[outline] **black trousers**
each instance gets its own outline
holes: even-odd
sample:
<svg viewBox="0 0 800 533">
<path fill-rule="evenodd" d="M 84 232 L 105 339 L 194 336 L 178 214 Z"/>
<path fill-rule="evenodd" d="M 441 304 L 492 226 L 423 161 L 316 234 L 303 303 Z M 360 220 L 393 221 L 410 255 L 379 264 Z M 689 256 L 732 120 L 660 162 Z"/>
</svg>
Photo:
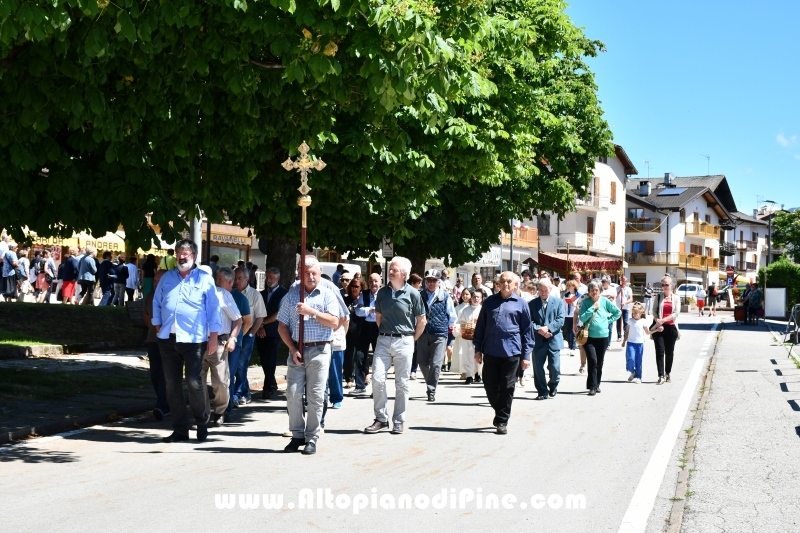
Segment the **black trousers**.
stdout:
<svg viewBox="0 0 800 533">
<path fill-rule="evenodd" d="M 353 382 L 355 379 L 355 359 L 356 349 L 360 328 L 360 324 L 353 324 L 347 333 L 346 340 L 346 347 L 343 366 L 343 377 L 345 382 Z"/>
<path fill-rule="evenodd" d="M 259 356 L 259 361 L 265 376 L 263 389 L 267 391 L 277 391 L 277 382 L 275 377 L 280 338 L 267 336 L 263 338 L 255 337 L 255 346 Z"/>
<path fill-rule="evenodd" d="M 490 404 L 496 413 L 493 422 L 495 426 L 499 424 L 507 424 L 510 416 L 516 381 L 517 371 L 520 366 L 521 356 L 503 357 L 495 357 L 484 354 L 483 378 L 484 388 Z"/>
<path fill-rule="evenodd" d="M 608 346 L 608 337 L 599 338 L 595 337 L 589 337 L 584 347 L 587 359 L 587 381 L 586 388 L 590 390 L 599 388 L 602 378 L 602 372 L 605 353 Z"/>
<path fill-rule="evenodd" d="M 365 321 L 362 325 L 356 346 L 355 363 L 355 380 L 357 389 L 366 389 L 366 377 L 369 372 L 369 369 L 372 363 L 372 356 L 369 352 L 371 346 L 373 353 L 377 342 L 379 329 L 375 322 L 369 322 Z"/>
<path fill-rule="evenodd" d="M 158 345 L 161 355 L 166 386 L 167 400 L 172 414 L 173 430 L 179 434 L 188 435 L 189 428 L 188 415 L 183 389 L 184 380 L 188 391 L 188 398 L 194 420 L 197 425 L 205 425 L 208 421 L 210 413 L 210 408 L 206 392 L 205 382 L 201 376 L 203 356 L 207 348 L 207 343 L 178 343 L 172 334 L 168 340 L 159 339 Z"/>
<path fill-rule="evenodd" d="M 674 356 L 674 347 L 679 333 L 675 325 L 663 325 L 664 331 L 651 334 L 655 344 L 656 354 L 656 361 L 659 377 L 664 377 L 670 374 L 672 368 Z"/>
</svg>

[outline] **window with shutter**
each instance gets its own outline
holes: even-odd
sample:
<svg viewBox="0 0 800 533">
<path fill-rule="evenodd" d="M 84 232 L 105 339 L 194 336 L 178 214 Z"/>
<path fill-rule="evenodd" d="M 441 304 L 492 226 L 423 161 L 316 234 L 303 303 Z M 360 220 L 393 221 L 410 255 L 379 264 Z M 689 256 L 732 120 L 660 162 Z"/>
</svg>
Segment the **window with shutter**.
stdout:
<svg viewBox="0 0 800 533">
<path fill-rule="evenodd" d="M 616 234 L 616 228 L 615 223 L 613 220 L 610 224 L 609 242 L 614 245 L 616 238 L 615 240 Z"/>
<path fill-rule="evenodd" d="M 684 242 L 680 242 L 679 245 L 679 253 L 683 254 L 687 253 L 685 251 L 685 244 Z"/>
<path fill-rule="evenodd" d="M 611 190 L 610 201 L 612 204 L 616 204 L 617 183 L 615 182 L 611 182 Z"/>
<path fill-rule="evenodd" d="M 646 241 L 647 243 L 647 253 L 652 254 L 654 253 L 654 246 L 655 242 L 653 241 Z"/>
</svg>

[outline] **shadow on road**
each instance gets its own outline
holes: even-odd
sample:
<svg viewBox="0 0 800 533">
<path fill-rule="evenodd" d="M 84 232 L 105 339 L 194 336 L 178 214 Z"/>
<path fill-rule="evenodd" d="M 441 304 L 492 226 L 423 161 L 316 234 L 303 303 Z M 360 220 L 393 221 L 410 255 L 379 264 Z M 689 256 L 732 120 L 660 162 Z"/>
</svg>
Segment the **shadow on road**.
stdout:
<svg viewBox="0 0 800 533">
<path fill-rule="evenodd" d="M 69 452 L 49 451 L 39 450 L 35 448 L 27 446 L 11 446 L 13 447 L 0 448 L 0 463 L 18 461 L 26 463 L 68 463 L 75 462 L 79 459 Z"/>
<path fill-rule="evenodd" d="M 419 426 L 408 427 L 410 430 L 419 431 L 444 432 L 457 433 L 482 433 L 491 431 L 492 432 L 496 431 L 496 427 L 470 428 L 437 427 Z"/>
</svg>

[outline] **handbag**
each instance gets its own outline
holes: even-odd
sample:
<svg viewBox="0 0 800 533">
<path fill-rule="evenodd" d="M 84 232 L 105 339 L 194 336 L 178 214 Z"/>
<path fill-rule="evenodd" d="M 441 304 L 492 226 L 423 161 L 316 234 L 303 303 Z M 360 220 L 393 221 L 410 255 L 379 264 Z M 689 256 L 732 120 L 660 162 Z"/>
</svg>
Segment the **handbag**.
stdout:
<svg viewBox="0 0 800 533">
<path fill-rule="evenodd" d="M 576 344 L 581 346 L 585 345 L 588 340 L 589 336 L 589 327 L 593 320 L 598 310 L 595 310 L 592 316 L 589 321 L 580 328 L 576 336 L 575 340 Z"/>
</svg>

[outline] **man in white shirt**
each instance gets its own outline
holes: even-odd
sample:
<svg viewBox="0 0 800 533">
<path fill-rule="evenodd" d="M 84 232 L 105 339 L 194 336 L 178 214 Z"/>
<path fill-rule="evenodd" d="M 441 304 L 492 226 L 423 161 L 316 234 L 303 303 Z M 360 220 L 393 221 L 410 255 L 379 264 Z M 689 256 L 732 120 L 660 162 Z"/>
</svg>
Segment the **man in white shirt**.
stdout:
<svg viewBox="0 0 800 533">
<path fill-rule="evenodd" d="M 628 319 L 633 301 L 633 295 L 632 290 L 627 284 L 627 278 L 623 275 L 620 279 L 620 284 L 617 288 L 617 293 L 615 298 L 615 302 L 618 308 L 620 308 L 622 313 L 620 318 L 618 319 L 616 327 L 617 331 L 617 341 L 621 341 L 623 337 L 623 332 Z"/>
<path fill-rule="evenodd" d="M 132 256 L 129 260 L 127 266 L 129 273 L 128 277 L 126 281 L 126 290 L 128 298 L 128 301 L 133 301 L 136 289 L 138 288 L 139 279 L 135 256 Z"/>
<path fill-rule="evenodd" d="M 255 335 L 259 330 L 264 320 L 267 316 L 266 306 L 260 293 L 256 289 L 249 285 L 249 271 L 244 267 L 240 267 L 235 270 L 235 288 L 246 297 L 250 305 L 253 319 L 251 328 L 244 333 L 237 369 L 231 369 L 231 394 L 234 404 L 250 403 L 251 399 L 251 394 L 247 377 L 247 373 L 255 339 Z"/>
</svg>

